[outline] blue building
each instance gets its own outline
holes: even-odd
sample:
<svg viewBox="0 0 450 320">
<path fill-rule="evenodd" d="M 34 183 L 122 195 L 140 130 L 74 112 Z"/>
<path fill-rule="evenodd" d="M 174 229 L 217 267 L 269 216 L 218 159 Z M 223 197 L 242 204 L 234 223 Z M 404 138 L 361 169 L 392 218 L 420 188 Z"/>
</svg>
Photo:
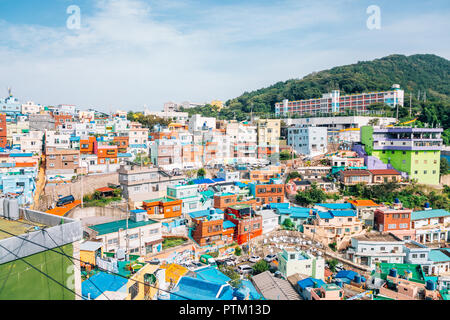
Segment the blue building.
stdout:
<svg viewBox="0 0 450 320">
<path fill-rule="evenodd" d="M 11 93 L 11 90 L 9 88 L 9 94 L 7 98 L 0 100 L 0 112 L 6 114 L 8 121 L 8 117 L 11 120 L 15 120 L 17 116 L 21 114 L 21 105 L 18 100 L 18 99 L 13 97 Z"/>
</svg>

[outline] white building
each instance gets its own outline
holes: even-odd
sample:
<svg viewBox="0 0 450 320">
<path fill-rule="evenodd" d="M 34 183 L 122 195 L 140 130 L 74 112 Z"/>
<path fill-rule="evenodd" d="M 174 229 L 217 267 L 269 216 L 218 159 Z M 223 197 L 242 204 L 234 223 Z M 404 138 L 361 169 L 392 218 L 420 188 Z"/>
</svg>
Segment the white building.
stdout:
<svg viewBox="0 0 450 320">
<path fill-rule="evenodd" d="M 19 134 L 13 135 L 13 145 L 19 145 L 22 152 L 29 153 L 38 154 L 42 154 L 43 148 L 43 140 L 44 132 L 40 131 L 28 131 L 30 132 Z"/>
<path fill-rule="evenodd" d="M 189 118 L 188 124 L 189 132 L 199 131 L 204 130 L 215 129 L 216 127 L 216 118 L 210 117 L 203 117 L 198 114 L 196 114 Z"/>
<path fill-rule="evenodd" d="M 275 210 L 266 209 L 268 210 L 261 210 L 256 213 L 260 214 L 262 217 L 262 233 L 265 234 L 269 233 L 273 231 L 278 228 L 279 223 L 279 215 L 278 215 L 273 211 Z"/>
<path fill-rule="evenodd" d="M 305 127 L 299 126 L 294 127 L 287 128 L 287 144 L 293 147 L 294 150 L 299 154 L 311 156 L 314 156 L 326 153 L 328 144 L 327 132 L 327 128 L 321 127 L 317 127 L 309 126 Z"/>
<path fill-rule="evenodd" d="M 53 147 L 63 149 L 70 149 L 70 139 L 71 135 L 69 134 L 62 134 L 58 132 L 49 130 L 45 130 L 45 147 Z"/>
<path fill-rule="evenodd" d="M 222 169 L 217 173 L 217 177 L 220 178 L 221 178 L 228 182 L 239 182 L 240 180 L 240 172 L 238 171 L 230 171 Z"/>
<path fill-rule="evenodd" d="M 41 105 L 38 105 L 31 101 L 28 102 L 24 104 L 22 104 L 21 109 L 22 114 L 36 114 L 41 113 L 39 112 L 44 109 L 43 108 Z"/>
<path fill-rule="evenodd" d="M 390 233 L 384 233 L 375 232 L 371 233 L 367 233 L 363 235 L 352 237 L 351 242 L 351 247 L 348 248 L 347 253 L 347 258 L 356 263 L 374 268 L 376 267 L 376 263 L 404 263 L 404 259 L 407 254 L 403 251 L 405 242 Z"/>
<path fill-rule="evenodd" d="M 278 268 L 284 278 L 286 278 L 297 273 L 318 279 L 324 280 L 325 262 L 324 258 L 320 256 L 316 256 L 307 253 L 303 251 L 298 251 L 292 248 L 287 248 L 278 254 Z"/>
</svg>

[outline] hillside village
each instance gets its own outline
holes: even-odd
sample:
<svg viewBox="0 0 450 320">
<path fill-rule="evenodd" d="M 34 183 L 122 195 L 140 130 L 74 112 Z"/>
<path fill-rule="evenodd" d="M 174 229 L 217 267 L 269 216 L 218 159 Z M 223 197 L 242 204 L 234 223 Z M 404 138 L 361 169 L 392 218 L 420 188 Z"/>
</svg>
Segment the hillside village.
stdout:
<svg viewBox="0 0 450 320">
<path fill-rule="evenodd" d="M 188 113 L 187 109 L 199 107 L 197 103 L 167 103 L 162 111 L 127 112 L 118 110 L 109 114 L 94 109 L 82 110 L 73 105 L 44 106 L 33 102 L 21 103 L 10 91 L 0 104 L 0 279 L 4 280 L 0 292 L 0 299 L 153 300 L 448 300 L 450 296 L 450 179 L 447 161 L 450 151 L 443 141 L 444 128 L 428 125 L 418 127 L 416 118 L 403 122 L 368 107 L 374 104 L 382 104 L 394 110 L 404 106 L 404 92 L 399 84 L 381 91 L 346 95 L 337 90 L 323 94 L 322 98 L 293 101 L 285 100 L 275 103 L 275 116 L 264 118 L 251 115 L 246 121 L 225 120 Z M 49 290 L 43 290 L 35 284 L 48 281 Z M 211 103 L 219 109 L 228 107 L 216 100 Z"/>
</svg>

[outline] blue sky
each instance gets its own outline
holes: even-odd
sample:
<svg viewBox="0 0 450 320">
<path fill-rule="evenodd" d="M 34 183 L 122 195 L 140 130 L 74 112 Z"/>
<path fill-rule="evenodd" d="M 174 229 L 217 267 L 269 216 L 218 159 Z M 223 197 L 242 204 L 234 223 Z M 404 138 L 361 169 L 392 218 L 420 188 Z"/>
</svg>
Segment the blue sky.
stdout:
<svg viewBox="0 0 450 320">
<path fill-rule="evenodd" d="M 228 100 L 249 91 L 294 78 L 300 78 L 312 72 L 365 60 L 370 60 L 392 54 L 432 53 L 450 59 L 450 4 L 448 0 L 397 1 L 365 0 L 298 0 L 266 1 L 246 0 L 39 0 L 0 0 L 0 96 L 6 95 L 6 87 L 11 86 L 16 97 L 23 101 L 31 100 L 43 104 L 75 104 L 83 108 L 95 107 L 108 111 L 119 109 L 141 110 L 145 107 L 152 110 L 160 110 L 166 101 L 183 101 L 208 102 L 214 99 Z M 369 30 L 365 24 L 369 16 L 365 11 L 372 4 L 381 8 L 381 30 Z M 66 12 L 68 5 L 78 5 L 81 10 L 81 29 L 69 30 L 65 24 L 69 16 Z"/>
</svg>

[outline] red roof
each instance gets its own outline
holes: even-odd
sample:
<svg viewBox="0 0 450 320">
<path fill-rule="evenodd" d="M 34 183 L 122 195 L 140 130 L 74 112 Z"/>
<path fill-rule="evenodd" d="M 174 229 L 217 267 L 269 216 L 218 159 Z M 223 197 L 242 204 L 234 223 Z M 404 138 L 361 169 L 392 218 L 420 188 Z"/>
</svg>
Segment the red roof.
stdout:
<svg viewBox="0 0 450 320">
<path fill-rule="evenodd" d="M 101 188 L 95 190 L 103 193 L 104 192 L 112 192 L 115 190 L 113 189 L 108 187 L 105 187 Z"/>
<path fill-rule="evenodd" d="M 371 174 L 366 170 L 347 170 L 345 171 L 340 171 L 341 174 L 345 176 L 368 176 Z"/>
<path fill-rule="evenodd" d="M 374 175 L 400 175 L 400 174 L 397 170 L 393 169 L 373 169 L 368 171 Z"/>
</svg>

